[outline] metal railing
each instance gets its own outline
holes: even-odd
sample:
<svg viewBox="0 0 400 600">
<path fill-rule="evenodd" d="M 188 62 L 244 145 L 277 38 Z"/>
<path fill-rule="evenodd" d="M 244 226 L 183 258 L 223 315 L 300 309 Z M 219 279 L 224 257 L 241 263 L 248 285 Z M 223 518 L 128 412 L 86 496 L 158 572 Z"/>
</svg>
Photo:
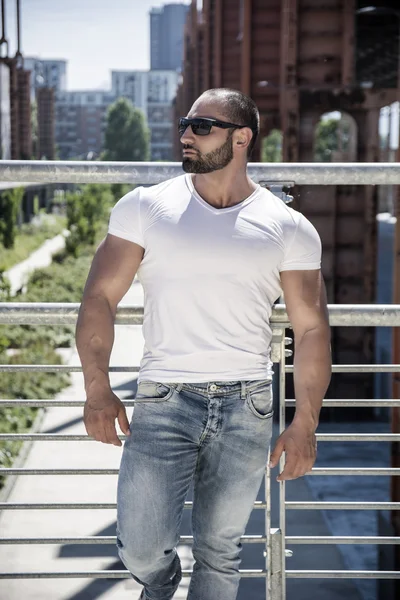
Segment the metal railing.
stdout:
<svg viewBox="0 0 400 600">
<path fill-rule="evenodd" d="M 287 502 L 285 494 L 285 482 L 280 482 L 280 505 L 279 528 L 271 529 L 270 470 L 267 463 L 265 477 L 265 502 L 255 501 L 254 508 L 266 511 L 266 527 L 263 535 L 246 535 L 241 538 L 242 543 L 264 543 L 265 569 L 241 570 L 241 577 L 266 577 L 266 590 L 271 600 L 284 600 L 286 596 L 286 578 L 351 578 L 400 579 L 400 573 L 395 571 L 286 570 L 286 557 L 293 553 L 285 548 L 287 544 L 400 544 L 400 538 L 372 536 L 287 536 L 285 525 L 286 510 L 312 510 L 333 509 L 366 510 L 400 510 L 400 502 Z M 75 183 L 93 182 L 114 183 L 155 183 L 182 173 L 179 163 L 133 163 L 26 161 L 0 161 L 0 176 L 6 181 L 29 181 Z M 249 175 L 261 183 L 276 186 L 296 184 L 318 185 L 325 184 L 400 184 L 400 164 L 335 164 L 325 165 L 301 163 L 296 165 L 273 164 L 249 164 Z M 0 324 L 75 325 L 80 304 L 36 303 L 2 303 L 0 307 Z M 329 305 L 330 325 L 337 326 L 400 327 L 400 305 Z M 279 431 L 283 432 L 286 422 L 286 407 L 294 406 L 294 401 L 285 398 L 285 374 L 293 372 L 293 367 L 285 364 L 292 351 L 286 348 L 290 341 L 285 335 L 285 329 L 290 327 L 284 305 L 275 305 L 272 311 L 272 361 L 280 364 L 279 381 Z M 38 572 L 0 573 L 0 579 L 57 578 L 99 578 L 116 579 L 131 578 L 128 571 L 99 570 L 80 572 Z M 0 538 L 0 544 L 116 544 L 115 536 L 88 536 L 84 537 L 20 538 Z M 0 475 L 116 475 L 117 469 L 42 469 L 0 468 Z M 116 509 L 115 503 L 5 503 L 0 503 L 0 510 L 43 509 Z M 26 433 L 22 434 L 0 434 L 0 441 L 94 441 L 86 435 Z M 400 434 L 317 434 L 317 442 L 348 441 L 400 441 Z M 353 468 L 321 469 L 315 468 L 308 474 L 313 476 L 336 475 L 400 475 L 400 469 Z M 389 399 L 373 400 L 339 400 L 324 400 L 325 407 L 400 407 L 400 400 Z M 28 406 L 45 407 L 83 407 L 84 402 L 61 400 L 12 400 L 2 399 L 0 407 Z M 81 372 L 82 368 L 65 365 L 0 365 L 0 372 L 36 371 L 57 372 Z M 349 373 L 364 372 L 400 372 L 400 365 L 333 365 L 333 372 Z M 115 324 L 142 325 L 143 307 L 126 305 L 117 309 Z M 139 372 L 139 367 L 117 367 L 110 367 L 110 372 Z M 180 536 L 180 543 L 192 543 L 192 536 Z M 134 401 L 123 401 L 126 407 L 134 406 Z M 183 577 L 190 577 L 192 572 L 183 570 Z M 193 502 L 185 502 L 185 508 L 190 509 Z M 284 467 L 284 455 L 280 461 L 280 470 Z"/>
</svg>

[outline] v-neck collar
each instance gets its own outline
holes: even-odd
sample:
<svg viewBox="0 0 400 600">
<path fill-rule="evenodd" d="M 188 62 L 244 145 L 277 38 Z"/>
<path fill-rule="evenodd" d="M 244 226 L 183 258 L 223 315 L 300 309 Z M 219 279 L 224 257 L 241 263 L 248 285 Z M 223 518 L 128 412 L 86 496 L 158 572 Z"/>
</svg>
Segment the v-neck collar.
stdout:
<svg viewBox="0 0 400 600">
<path fill-rule="evenodd" d="M 217 208 L 211 205 L 202 198 L 198 193 L 194 186 L 192 178 L 190 173 L 186 173 L 185 176 L 187 185 L 190 191 L 196 200 L 203 206 L 215 214 L 224 214 L 238 210 L 242 208 L 254 200 L 255 197 L 258 193 L 261 187 L 258 183 L 256 189 L 252 193 L 252 194 L 239 203 L 235 204 L 235 205 L 223 208 Z"/>
</svg>

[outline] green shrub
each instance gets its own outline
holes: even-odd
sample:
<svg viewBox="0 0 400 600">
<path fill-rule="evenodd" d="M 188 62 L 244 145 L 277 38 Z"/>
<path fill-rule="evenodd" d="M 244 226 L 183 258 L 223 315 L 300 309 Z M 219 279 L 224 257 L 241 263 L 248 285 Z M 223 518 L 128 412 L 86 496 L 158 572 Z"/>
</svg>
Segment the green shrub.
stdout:
<svg viewBox="0 0 400 600">
<path fill-rule="evenodd" d="M 112 192 L 110 186 L 99 185 L 95 184 L 87 184 L 83 189 L 76 192 L 67 194 L 67 210 L 68 228 L 71 233 L 66 240 L 66 246 L 67 252 L 76 258 L 80 255 L 83 246 L 94 246 L 98 232 L 102 228 L 114 201 L 114 197 Z"/>
<path fill-rule="evenodd" d="M 0 384 L 0 398 L 17 399 L 30 399 L 37 398 L 50 399 L 71 383 L 70 373 L 22 372 L 3 372 Z M 62 360 L 56 352 L 39 341 L 34 345 L 24 349 L 11 357 L 4 352 L 0 354 L 0 364 L 62 364 Z M 0 433 L 21 433 L 30 429 L 37 413 L 38 409 L 33 407 L 14 407 L 10 408 L 0 408 Z M 12 467 L 13 458 L 18 455 L 22 445 L 21 441 L 1 441 L 0 446 L 0 467 Z M 0 475 L 0 488 L 4 486 L 5 477 Z"/>
<path fill-rule="evenodd" d="M 0 301 L 3 302 L 9 302 L 11 298 L 11 285 L 8 278 L 4 275 L 4 273 L 5 269 L 1 268 L 0 269 Z"/>
<path fill-rule="evenodd" d="M 31 407 L 16 407 L 14 408 L 0 408 L 0 433 L 22 433 L 30 430 L 39 409 Z M 12 467 L 13 461 L 20 451 L 23 441 L 2 441 L 0 444 L 0 466 L 4 468 L 8 468 Z M 6 477 L 0 474 L 0 490 L 4 485 Z"/>
<path fill-rule="evenodd" d="M 22 200 L 24 193 L 24 188 L 20 187 L 3 191 L 0 195 L 0 212 L 1 216 L 0 223 L 0 240 L 5 248 L 13 248 L 17 231 L 17 222 Z"/>
</svg>

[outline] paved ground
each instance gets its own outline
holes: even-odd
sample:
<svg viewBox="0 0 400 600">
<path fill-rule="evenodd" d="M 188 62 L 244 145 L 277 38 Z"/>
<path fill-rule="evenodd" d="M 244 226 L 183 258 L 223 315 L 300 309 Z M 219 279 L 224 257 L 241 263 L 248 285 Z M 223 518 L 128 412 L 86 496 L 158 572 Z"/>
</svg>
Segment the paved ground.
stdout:
<svg viewBox="0 0 400 600">
<path fill-rule="evenodd" d="M 113 545 L 0 545 L 1 572 L 49 571 L 77 571 L 124 568 Z M 1 536 L 22 538 L 60 536 L 115 535 L 115 510 L 101 510 L 59 511 L 55 510 L 5 511 L 0 515 Z M 0 600 L 89 600 L 97 598 L 105 600 L 137 599 L 142 588 L 132 580 L 48 579 L 11 579 L 0 581 Z M 13 502 L 116 502 L 116 476 L 19 476 L 8 501 Z M 25 466 L 32 468 L 118 468 L 121 454 L 121 448 L 94 442 L 34 442 Z M 362 600 L 352 581 L 342 580 L 287 580 L 288 600 Z M 287 569 L 346 569 L 340 551 L 332 546 L 294 546 L 295 555 L 287 561 Z M 138 365 L 144 348 L 140 326 L 117 326 L 111 365 Z M 85 434 L 81 409 L 66 408 L 48 409 L 41 430 L 48 433 Z M 321 512 L 303 511 L 289 511 L 287 515 L 287 535 L 330 535 L 327 525 Z M 238 600 L 265 600 L 265 582 L 261 579 L 243 579 L 240 584 Z M 111 381 L 115 392 L 123 399 L 131 398 L 136 391 L 135 375 L 111 373 Z M 241 569 L 263 568 L 264 564 L 262 545 L 244 544 Z M 287 484 L 287 499 L 312 500 L 311 490 L 303 478 Z M 84 399 L 83 376 L 74 372 L 71 386 L 58 395 L 57 399 Z M 264 511 L 254 510 L 246 534 L 257 534 L 264 532 Z M 135 282 L 124 298 L 123 303 L 143 303 L 142 287 Z M 183 569 L 191 569 L 193 562 L 190 545 L 179 545 L 178 549 Z M 273 527 L 278 523 L 278 486 L 273 480 Z M 191 535 L 189 510 L 185 510 L 181 535 Z M 184 579 L 174 599 L 186 599 L 188 580 Z M 68 364 L 80 364 L 76 350 L 71 350 Z M 262 485 L 258 499 L 264 499 Z M 128 408 L 128 419 L 133 410 Z M 192 489 L 187 499 L 192 499 Z"/>
<path fill-rule="evenodd" d="M 4 273 L 9 280 L 11 285 L 11 295 L 14 296 L 19 290 L 23 289 L 27 282 L 30 274 L 33 270 L 40 268 L 44 268 L 50 265 L 52 261 L 52 255 L 61 250 L 65 247 L 65 236 L 70 233 L 65 229 L 64 232 L 52 238 L 47 240 L 25 260 L 15 265 Z"/>
</svg>

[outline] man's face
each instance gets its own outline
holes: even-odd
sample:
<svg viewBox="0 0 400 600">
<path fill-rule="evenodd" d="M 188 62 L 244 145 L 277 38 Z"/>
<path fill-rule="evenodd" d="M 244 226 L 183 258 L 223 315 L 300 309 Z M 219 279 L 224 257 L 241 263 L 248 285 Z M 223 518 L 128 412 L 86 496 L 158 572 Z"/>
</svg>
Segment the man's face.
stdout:
<svg viewBox="0 0 400 600">
<path fill-rule="evenodd" d="M 188 127 L 180 139 L 183 153 L 182 167 L 185 172 L 201 174 L 208 173 L 225 168 L 233 160 L 233 143 L 232 136 L 235 130 L 233 129 L 223 129 L 216 127 L 212 127 L 210 133 L 205 136 L 194 135 L 191 127 Z M 195 117 L 212 118 L 224 121 L 229 121 L 218 109 L 218 104 L 205 100 L 198 100 L 193 106 L 187 116 L 188 118 Z M 185 154 L 185 150 L 190 150 L 195 151 Z"/>
</svg>

